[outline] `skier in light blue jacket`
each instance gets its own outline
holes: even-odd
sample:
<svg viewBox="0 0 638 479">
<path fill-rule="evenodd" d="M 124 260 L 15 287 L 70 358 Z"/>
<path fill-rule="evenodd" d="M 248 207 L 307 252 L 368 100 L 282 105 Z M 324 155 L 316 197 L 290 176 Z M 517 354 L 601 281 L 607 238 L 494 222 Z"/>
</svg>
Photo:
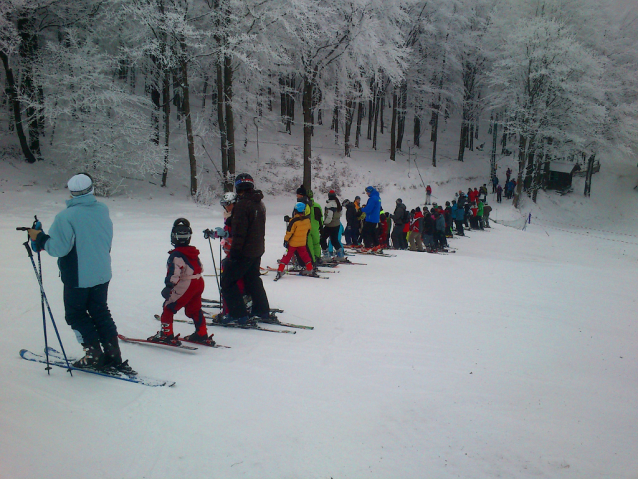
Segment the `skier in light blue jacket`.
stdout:
<svg viewBox="0 0 638 479">
<path fill-rule="evenodd" d="M 92 178 L 86 174 L 77 174 L 69 180 L 68 187 L 72 197 L 66 203 L 68 207 L 57 215 L 47 235 L 42 230 L 30 229 L 29 234 L 37 251 L 43 250 L 57 258 L 64 290 L 65 319 L 74 331 L 85 352 L 85 356 L 76 362 L 73 366 L 95 369 L 115 368 L 129 374 L 135 373 L 128 365 L 128 361 L 123 362 L 118 342 L 117 329 L 107 305 L 108 287 L 112 276 L 110 252 L 113 236 L 113 227 L 107 206 L 95 199 Z"/>
</svg>

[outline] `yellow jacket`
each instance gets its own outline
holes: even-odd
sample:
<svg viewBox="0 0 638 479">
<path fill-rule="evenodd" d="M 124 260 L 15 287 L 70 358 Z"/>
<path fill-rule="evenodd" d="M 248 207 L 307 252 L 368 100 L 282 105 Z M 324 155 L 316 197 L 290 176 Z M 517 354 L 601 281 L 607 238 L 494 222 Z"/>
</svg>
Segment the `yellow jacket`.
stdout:
<svg viewBox="0 0 638 479">
<path fill-rule="evenodd" d="M 299 213 L 295 217 L 289 221 L 286 234 L 284 240 L 286 242 L 292 247 L 299 247 L 307 245 L 307 236 L 311 228 L 311 222 L 309 216 Z"/>
</svg>

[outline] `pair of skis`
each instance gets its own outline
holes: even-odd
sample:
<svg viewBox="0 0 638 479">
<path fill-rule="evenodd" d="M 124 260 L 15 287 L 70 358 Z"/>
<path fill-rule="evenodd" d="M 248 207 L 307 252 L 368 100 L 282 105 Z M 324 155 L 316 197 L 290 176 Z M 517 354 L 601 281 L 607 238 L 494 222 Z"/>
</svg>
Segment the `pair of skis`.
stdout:
<svg viewBox="0 0 638 479">
<path fill-rule="evenodd" d="M 235 323 L 225 324 L 213 321 L 218 316 L 205 313 L 204 317 L 211 320 L 205 323 L 209 326 L 216 326 L 232 328 L 247 329 L 253 329 L 271 332 L 289 334 L 296 334 L 296 331 L 268 329 L 255 324 L 240 325 Z M 276 325 L 284 327 L 299 329 L 313 330 L 314 326 L 309 326 L 290 323 L 280 321 L 275 317 L 271 317 L 267 320 L 263 319 L 259 319 L 260 323 Z M 193 324 L 192 320 L 174 318 L 173 321 L 182 323 Z M 155 315 L 156 320 L 161 320 L 160 315 Z"/>
<path fill-rule="evenodd" d="M 329 277 L 319 275 L 317 271 L 309 272 L 306 270 L 288 270 L 281 273 L 288 275 L 294 275 L 307 277 L 321 279 L 329 279 Z M 338 271 L 319 271 L 322 273 L 338 273 Z M 274 268 L 268 267 L 269 270 L 278 272 L 278 269 Z M 278 277 L 274 277 L 274 281 L 278 281 L 282 276 Z"/>
<path fill-rule="evenodd" d="M 62 354 L 49 346 L 44 353 L 48 353 L 49 360 L 49 364 L 66 370 L 70 372 L 79 371 L 104 377 L 126 381 L 152 387 L 160 387 L 164 386 L 171 387 L 175 385 L 174 381 L 153 378 L 136 374 L 128 374 L 112 369 L 106 369 L 102 370 L 87 368 L 80 368 L 70 365 L 78 359 L 68 357 L 69 367 Z M 29 361 L 47 364 L 47 360 L 45 356 L 34 353 L 23 348 L 20 352 L 20 356 L 24 359 Z"/>
</svg>

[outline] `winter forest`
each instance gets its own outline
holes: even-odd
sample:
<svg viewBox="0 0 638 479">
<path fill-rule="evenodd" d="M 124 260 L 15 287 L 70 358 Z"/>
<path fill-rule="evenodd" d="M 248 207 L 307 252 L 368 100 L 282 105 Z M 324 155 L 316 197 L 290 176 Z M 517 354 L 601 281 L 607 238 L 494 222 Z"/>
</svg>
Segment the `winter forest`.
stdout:
<svg viewBox="0 0 638 479">
<path fill-rule="evenodd" d="M 638 342 L 636 280 L 638 249 L 638 0 L 0 0 L 0 247 L 3 251 L 0 337 L 0 479 L 367 478 L 637 479 L 638 466 Z M 52 236 L 71 203 L 90 200 L 107 213 L 113 228 L 109 254 L 108 308 L 120 336 L 121 359 L 137 372 L 141 384 L 100 376 L 100 371 L 66 370 L 58 350 L 78 361 L 87 348 L 67 318 L 68 290 L 51 249 L 33 254 L 28 242 L 30 227 Z M 230 253 L 226 231 L 234 228 L 236 179 L 254 178 L 254 192 L 267 217 L 254 284 L 263 284 L 273 321 L 234 326 L 220 324 Z M 175 231 L 189 221 L 189 251 L 200 261 L 203 304 L 198 304 L 208 343 L 173 345 L 143 342 L 163 331 Z M 290 225 L 307 214 L 301 200 L 312 188 L 314 211 L 334 225 L 304 218 L 316 234 L 314 278 L 293 267 Z M 98 198 L 71 197 L 70 177 L 89 172 Z M 197 325 L 183 308 L 175 313 L 174 334 L 186 343 Z M 353 227 L 385 237 L 373 249 L 347 243 Z M 569 176 L 570 188 L 551 187 L 553 172 Z M 379 208 L 377 220 L 356 213 L 374 202 Z M 457 207 L 465 190 L 477 200 L 476 206 Z M 47 350 L 56 360 L 48 370 L 39 360 Z M 457 211 L 454 234 L 443 210 Z M 345 247 L 337 249 L 339 225 L 344 227 Z M 503 202 L 498 187 L 512 185 Z M 410 237 L 411 251 L 395 241 Z"/>
<path fill-rule="evenodd" d="M 114 194 L 122 177 L 135 173 L 154 177 L 163 187 L 171 182 L 178 157 L 189 159 L 178 167 L 189 168 L 190 194 L 198 201 L 231 189 L 237 163 L 261 125 L 271 124 L 292 135 L 303 136 L 303 184 L 312 187 L 313 137 L 315 125 L 329 124 L 337 147 L 349 158 L 361 147 L 377 150 L 378 135 L 390 135 L 388 158 L 395 161 L 397 152 L 431 143 L 431 166 L 437 166 L 437 135 L 443 123 L 457 131 L 458 161 L 463 163 L 467 149 L 490 152 L 494 170 L 496 155 L 513 155 L 518 166 L 514 205 L 524 193 L 535 201 L 547 160 L 579 162 L 589 176 L 596 162 L 608 160 L 610 150 L 625 156 L 635 155 L 638 138 L 638 11 L 594 0 L 227 0 L 4 0 L 0 5 L 0 82 L 0 132 L 15 145 L 16 153 L 30 162 L 50 162 L 63 170 L 92 172 L 101 195 Z M 171 147 L 177 138 L 185 138 L 179 151 Z"/>
</svg>

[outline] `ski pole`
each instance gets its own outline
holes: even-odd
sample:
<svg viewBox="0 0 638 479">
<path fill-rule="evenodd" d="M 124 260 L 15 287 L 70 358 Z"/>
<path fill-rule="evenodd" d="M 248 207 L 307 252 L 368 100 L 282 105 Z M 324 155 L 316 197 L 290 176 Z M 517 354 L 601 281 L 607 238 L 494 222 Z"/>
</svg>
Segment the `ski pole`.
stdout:
<svg viewBox="0 0 638 479">
<path fill-rule="evenodd" d="M 216 276 L 216 280 L 220 297 L 221 299 L 221 290 L 218 273 L 216 266 L 216 264 L 212 248 L 212 245 L 211 240 L 209 235 L 208 240 L 210 249 L 214 267 L 215 272 Z M 221 248 L 221 244 L 220 242 L 220 246 Z"/>
<path fill-rule="evenodd" d="M 49 302 L 43 287 L 41 275 L 38 272 L 29 243 L 29 240 L 22 244 L 24 245 L 28 253 L 35 274 L 39 284 L 41 293 L 41 297 L 46 305 L 48 312 L 62 351 L 65 361 L 67 365 L 68 371 L 72 377 L 72 371 L 56 324 L 51 310 Z M 47 353 L 47 368 L 50 368 L 48 357 L 48 350 Z M 16 228 L 19 230 L 26 230 L 29 228 Z"/>
<path fill-rule="evenodd" d="M 47 362 L 47 368 L 46 368 L 48 375 L 51 368 L 49 362 L 48 337 L 47 335 L 46 318 L 44 298 L 41 291 L 41 307 L 43 323 L 43 327 L 45 346 L 45 354 Z M 43 285 L 43 280 L 41 258 L 40 252 L 38 249 L 37 253 L 38 259 L 38 271 L 37 273 Z M 42 225 L 37 218 L 37 215 L 34 215 L 34 219 L 33 226 L 34 229 L 41 229 Z"/>
</svg>

